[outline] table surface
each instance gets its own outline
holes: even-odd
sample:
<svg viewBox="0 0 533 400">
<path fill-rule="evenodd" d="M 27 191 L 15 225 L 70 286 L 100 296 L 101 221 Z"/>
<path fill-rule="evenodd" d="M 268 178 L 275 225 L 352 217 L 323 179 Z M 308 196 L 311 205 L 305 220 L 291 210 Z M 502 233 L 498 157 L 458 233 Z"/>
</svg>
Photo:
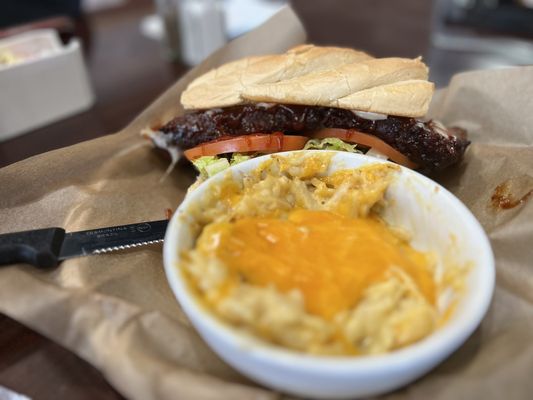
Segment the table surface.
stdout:
<svg viewBox="0 0 533 400">
<path fill-rule="evenodd" d="M 0 166 L 4 166 L 37 154 L 115 132 L 121 129 L 188 69 L 179 63 L 169 63 L 162 58 L 159 43 L 142 36 L 138 27 L 142 18 L 154 12 L 153 2 L 146 0 L 129 0 L 124 6 L 88 15 L 88 21 L 91 31 L 91 43 L 86 55 L 86 61 L 97 102 L 90 110 L 0 144 Z M 413 57 L 428 53 L 431 13 L 431 2 L 424 0 L 404 0 L 398 3 L 387 0 L 361 0 L 354 2 L 348 0 L 293 0 L 292 4 L 306 26 L 309 41 L 318 44 L 333 44 L 363 49 L 376 56 L 400 56 Z M 69 351 L 7 317 L 0 315 L 0 385 L 35 399 L 122 399 L 121 395 L 111 387 L 97 370 Z"/>
</svg>

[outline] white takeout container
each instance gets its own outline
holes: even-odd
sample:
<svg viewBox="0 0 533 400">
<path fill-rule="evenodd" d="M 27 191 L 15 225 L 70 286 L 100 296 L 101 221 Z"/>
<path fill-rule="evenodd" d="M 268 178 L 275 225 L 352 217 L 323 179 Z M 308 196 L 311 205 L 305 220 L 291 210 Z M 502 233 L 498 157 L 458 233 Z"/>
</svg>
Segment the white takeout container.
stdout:
<svg viewBox="0 0 533 400">
<path fill-rule="evenodd" d="M 190 229 L 191 215 L 187 213 L 188 207 L 199 200 L 210 186 L 219 184 L 225 173 L 221 173 L 208 180 L 188 195 L 172 218 L 165 237 L 163 254 L 166 274 L 171 287 L 183 310 L 205 341 L 222 359 L 242 373 L 258 382 L 281 391 L 310 398 L 324 399 L 361 397 L 380 394 L 402 386 L 427 373 L 462 345 L 480 323 L 488 308 L 493 294 L 495 277 L 494 259 L 489 241 L 478 221 L 460 201 L 437 183 L 403 166 L 397 177 L 387 191 L 386 197 L 391 200 L 384 217 L 391 224 L 404 228 L 413 233 L 412 245 L 417 249 L 435 251 L 440 261 L 439 269 L 450 263 L 469 263 L 470 269 L 466 281 L 466 289 L 449 321 L 442 327 L 421 341 L 390 353 L 371 356 L 317 356 L 300 353 L 269 344 L 255 337 L 245 334 L 220 320 L 197 300 L 179 268 L 180 252 L 191 248 L 195 242 Z M 382 160 L 358 154 L 335 152 L 330 169 L 356 168 L 371 163 L 387 163 Z M 230 170 L 237 179 L 271 156 L 262 156 L 234 166 Z M 277 153 L 284 157 L 296 152 Z M 439 300 L 442 304 L 446 299 L 442 296 Z"/>
<path fill-rule="evenodd" d="M 0 53 L 13 55 L 22 61 L 12 64 L 0 65 L 0 142 L 88 109 L 94 104 L 94 97 L 83 58 L 80 41 L 74 37 L 66 46 L 61 43 L 58 33 L 52 29 L 42 29 L 26 32 L 0 40 Z"/>
</svg>

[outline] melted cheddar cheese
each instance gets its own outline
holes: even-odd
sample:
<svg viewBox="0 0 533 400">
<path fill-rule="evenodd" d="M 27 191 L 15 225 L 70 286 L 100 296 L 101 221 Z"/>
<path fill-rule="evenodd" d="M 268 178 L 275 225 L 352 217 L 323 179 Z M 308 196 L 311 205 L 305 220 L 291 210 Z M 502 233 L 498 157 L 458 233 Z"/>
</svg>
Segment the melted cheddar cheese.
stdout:
<svg viewBox="0 0 533 400">
<path fill-rule="evenodd" d="M 430 304 L 435 304 L 435 284 L 428 256 L 424 253 L 415 250 L 377 217 L 350 218 L 326 211 L 297 210 L 291 212 L 286 219 L 270 218 L 243 218 L 234 222 L 221 222 L 207 225 L 197 243 L 197 249 L 208 257 L 215 257 L 223 263 L 229 272 L 227 278 L 232 285 L 244 282 L 264 287 L 271 285 L 283 293 L 296 289 L 302 293 L 306 311 L 317 316 L 330 320 L 338 314 L 355 306 L 369 286 L 385 279 L 391 268 L 399 269 L 410 277 L 416 284 L 419 290 Z"/>
</svg>

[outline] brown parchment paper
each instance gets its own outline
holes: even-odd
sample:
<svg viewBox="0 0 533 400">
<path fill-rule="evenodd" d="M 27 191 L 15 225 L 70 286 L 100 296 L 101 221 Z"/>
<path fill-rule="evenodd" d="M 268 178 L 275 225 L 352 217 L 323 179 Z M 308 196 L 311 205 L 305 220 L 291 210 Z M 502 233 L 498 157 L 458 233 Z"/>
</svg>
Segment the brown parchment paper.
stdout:
<svg viewBox="0 0 533 400">
<path fill-rule="evenodd" d="M 497 262 L 497 287 L 489 313 L 469 340 L 445 362 L 420 380 L 385 397 L 423 399 L 526 399 L 533 393 L 533 203 L 526 200 L 513 209 L 497 210 L 490 206 L 493 189 L 508 179 L 512 195 L 519 198 L 533 188 L 533 66 L 510 69 L 464 73 L 454 77 L 448 88 L 436 94 L 430 114 L 446 122 L 467 128 L 472 142 L 463 164 L 437 179 L 464 201 L 482 223 L 490 236 Z M 272 399 L 280 395 L 253 383 L 232 370 L 209 349 L 190 326 L 167 285 L 162 266 L 161 245 L 133 251 L 69 260 L 53 271 L 40 271 L 24 264 L 0 268 L 0 311 L 67 347 L 101 370 L 111 384 L 125 396 L 132 399 Z M 262 27 L 226 46 L 175 84 L 124 130 L 116 134 L 37 156 L 0 170 L 0 233 L 51 226 L 63 226 L 69 231 L 164 218 L 164 209 L 177 207 L 194 177 L 190 170 L 179 166 L 164 182 L 159 181 L 168 165 L 139 136 L 140 129 L 166 120 L 180 112 L 179 94 L 190 80 L 214 66 L 247 55 L 280 52 L 305 40 L 303 27 L 288 7 Z"/>
</svg>

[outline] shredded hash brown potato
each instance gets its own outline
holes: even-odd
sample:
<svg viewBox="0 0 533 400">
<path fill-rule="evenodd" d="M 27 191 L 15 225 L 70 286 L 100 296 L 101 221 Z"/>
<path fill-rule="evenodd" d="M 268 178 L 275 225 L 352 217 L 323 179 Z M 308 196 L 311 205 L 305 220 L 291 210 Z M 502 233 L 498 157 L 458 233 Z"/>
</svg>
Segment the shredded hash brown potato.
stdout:
<svg viewBox="0 0 533 400">
<path fill-rule="evenodd" d="M 399 167 L 389 164 L 373 164 L 359 168 L 327 173 L 333 152 L 307 155 L 274 156 L 252 172 L 238 179 L 229 174 L 190 210 L 196 221 L 198 237 L 195 248 L 184 253 L 182 267 L 200 300 L 221 319 L 240 329 L 274 344 L 302 352 L 333 355 L 352 355 L 384 353 L 420 340 L 438 327 L 443 318 L 437 310 L 436 301 L 440 288 L 436 280 L 434 256 L 411 248 L 408 236 L 400 229 L 390 227 L 379 218 L 379 210 L 386 205 L 384 196 Z"/>
<path fill-rule="evenodd" d="M 333 152 L 325 152 L 301 158 L 301 156 L 285 157 L 274 156 L 250 174 L 243 177 L 242 181 L 234 180 L 231 175 L 226 175 L 223 185 L 216 185 L 206 198 L 192 210 L 199 223 L 203 225 L 214 222 L 236 220 L 245 217 L 259 217 L 263 216 L 286 217 L 289 211 L 296 209 L 335 211 L 348 217 L 366 216 L 371 208 L 383 200 L 384 193 L 393 178 L 393 174 L 399 167 L 389 164 L 375 164 L 356 170 L 340 170 L 329 176 L 326 175 Z"/>
</svg>

